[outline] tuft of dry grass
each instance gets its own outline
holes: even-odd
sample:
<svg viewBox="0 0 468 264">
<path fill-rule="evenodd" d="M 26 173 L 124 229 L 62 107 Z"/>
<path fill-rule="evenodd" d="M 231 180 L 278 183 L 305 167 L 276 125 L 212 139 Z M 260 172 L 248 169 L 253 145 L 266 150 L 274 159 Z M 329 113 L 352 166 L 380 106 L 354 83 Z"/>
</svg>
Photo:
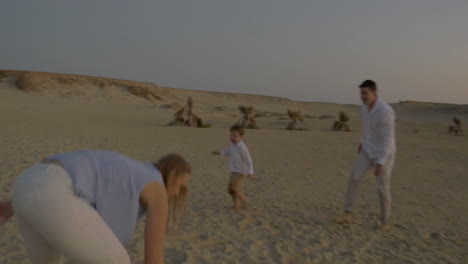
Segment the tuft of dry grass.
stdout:
<svg viewBox="0 0 468 264">
<path fill-rule="evenodd" d="M 448 131 L 449 134 L 452 134 L 457 136 L 463 134 L 462 124 L 462 120 L 456 117 L 453 117 L 452 120 L 454 124 L 455 125 L 449 126 Z"/>
<path fill-rule="evenodd" d="M 197 115 L 193 112 L 193 107 L 194 103 L 191 97 L 189 97 L 187 101 L 187 105 L 179 110 L 174 114 L 174 120 L 169 123 L 170 126 L 178 125 L 181 126 L 186 126 L 190 127 L 195 126 L 199 128 L 209 128 L 212 126 L 209 124 L 204 123 L 202 119 Z"/>
<path fill-rule="evenodd" d="M 343 123 L 344 123 L 348 122 L 350 118 L 349 119 L 349 115 L 346 112 L 342 111 L 340 111 L 339 114 L 339 121 Z"/>
<path fill-rule="evenodd" d="M 344 111 L 340 111 L 338 116 L 338 120 L 336 120 L 333 124 L 332 129 L 335 130 L 340 131 L 338 130 L 343 130 L 347 132 L 351 131 L 347 123 L 348 122 L 350 118 L 348 114 Z"/>
<path fill-rule="evenodd" d="M 300 111 L 294 111 L 288 110 L 287 113 L 291 122 L 288 124 L 287 129 L 288 130 L 304 130 L 304 128 L 300 128 L 297 126 L 299 122 L 303 122 L 304 121 L 304 117 L 302 115 Z"/>
<path fill-rule="evenodd" d="M 242 114 L 243 115 L 242 120 L 237 123 L 238 124 L 242 126 L 244 128 L 251 129 L 255 129 L 259 128 L 257 127 L 254 115 L 254 108 L 250 106 L 239 106 L 238 108 L 239 110 Z"/>
</svg>

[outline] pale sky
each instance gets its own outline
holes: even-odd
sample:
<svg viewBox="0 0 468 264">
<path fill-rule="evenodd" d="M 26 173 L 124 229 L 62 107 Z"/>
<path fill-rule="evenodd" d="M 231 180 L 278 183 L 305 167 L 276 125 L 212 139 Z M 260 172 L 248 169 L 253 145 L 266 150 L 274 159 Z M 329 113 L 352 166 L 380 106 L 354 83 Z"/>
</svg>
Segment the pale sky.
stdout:
<svg viewBox="0 0 468 264">
<path fill-rule="evenodd" d="M 306 101 L 320 101 L 346 103 L 359 103 L 357 86 L 363 79 L 375 79 L 379 85 L 381 95 L 388 101 L 409 100 L 446 102 L 468 104 L 468 0 L 326 0 L 321 1 L 303 0 L 226 0 L 148 1 L 98 0 L 63 1 L 3 0 L 0 9 L 0 69 L 12 69 L 84 74 L 151 82 L 166 86 L 191 89 L 273 95 Z"/>
</svg>

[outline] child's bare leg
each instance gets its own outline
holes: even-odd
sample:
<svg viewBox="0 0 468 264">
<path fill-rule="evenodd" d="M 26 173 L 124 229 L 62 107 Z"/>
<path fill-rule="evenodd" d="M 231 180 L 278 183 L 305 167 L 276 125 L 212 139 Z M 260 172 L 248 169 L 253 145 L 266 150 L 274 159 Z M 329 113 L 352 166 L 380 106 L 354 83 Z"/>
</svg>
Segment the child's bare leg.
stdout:
<svg viewBox="0 0 468 264">
<path fill-rule="evenodd" d="M 228 191 L 231 196 L 233 203 L 232 209 L 238 209 L 240 208 L 239 201 L 238 197 L 237 196 L 236 191 L 231 188 L 231 186 L 229 186 Z"/>
<path fill-rule="evenodd" d="M 233 203 L 232 209 L 240 209 L 240 206 L 238 197 L 236 195 L 232 195 Z"/>
<path fill-rule="evenodd" d="M 235 200 L 234 209 L 236 209 L 237 210 L 241 208 L 240 203 L 240 201 L 238 197 L 236 197 Z"/>
<path fill-rule="evenodd" d="M 233 204 L 231 208 L 234 209 L 235 207 L 236 201 L 236 197 L 233 195 L 231 195 L 232 201 Z"/>
<path fill-rule="evenodd" d="M 242 203 L 242 207 L 243 209 L 247 208 L 248 202 L 248 201 L 245 195 L 241 192 L 237 192 L 236 194 L 239 201 L 240 200 Z"/>
</svg>

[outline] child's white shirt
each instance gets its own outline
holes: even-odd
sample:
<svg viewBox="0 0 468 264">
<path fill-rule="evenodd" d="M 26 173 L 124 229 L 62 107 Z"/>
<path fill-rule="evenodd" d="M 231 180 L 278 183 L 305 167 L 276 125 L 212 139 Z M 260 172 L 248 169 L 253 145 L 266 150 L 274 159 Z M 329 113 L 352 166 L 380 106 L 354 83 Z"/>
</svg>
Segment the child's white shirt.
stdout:
<svg viewBox="0 0 468 264">
<path fill-rule="evenodd" d="M 232 173 L 234 172 L 246 175 L 254 175 L 253 163 L 248 149 L 244 142 L 240 141 L 237 145 L 232 144 L 230 148 L 220 151 L 221 155 L 229 157 L 229 167 Z"/>
</svg>

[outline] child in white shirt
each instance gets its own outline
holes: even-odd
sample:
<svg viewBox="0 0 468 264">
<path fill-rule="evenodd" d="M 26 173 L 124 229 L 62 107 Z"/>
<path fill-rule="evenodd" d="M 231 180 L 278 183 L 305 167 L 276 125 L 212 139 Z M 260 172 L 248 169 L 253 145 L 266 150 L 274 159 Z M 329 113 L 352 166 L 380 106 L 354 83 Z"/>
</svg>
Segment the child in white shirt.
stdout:
<svg viewBox="0 0 468 264">
<path fill-rule="evenodd" d="M 231 175 L 228 187 L 228 192 L 231 196 L 233 201 L 233 209 L 245 208 L 247 205 L 247 200 L 245 196 L 241 191 L 242 184 L 247 175 L 248 176 L 253 179 L 253 163 L 248 148 L 243 142 L 244 130 L 242 126 L 238 125 L 233 125 L 230 130 L 230 140 L 232 145 L 227 149 L 211 152 L 215 155 L 221 155 L 229 157 L 229 166 L 231 173 Z M 241 201 L 242 206 L 239 205 Z"/>
</svg>

